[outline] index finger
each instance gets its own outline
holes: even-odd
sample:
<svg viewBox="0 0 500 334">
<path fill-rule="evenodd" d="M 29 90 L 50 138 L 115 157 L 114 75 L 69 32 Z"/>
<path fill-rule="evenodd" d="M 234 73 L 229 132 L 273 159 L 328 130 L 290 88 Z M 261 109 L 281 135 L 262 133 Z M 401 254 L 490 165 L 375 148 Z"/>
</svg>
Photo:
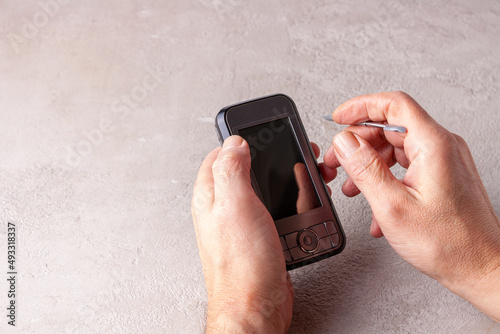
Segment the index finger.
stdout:
<svg viewBox="0 0 500 334">
<path fill-rule="evenodd" d="M 198 212 L 202 209 L 208 206 L 209 208 L 213 204 L 214 198 L 214 180 L 212 170 L 212 166 L 220 151 L 220 146 L 210 152 L 206 157 L 200 167 L 193 191 L 192 208 L 193 214 Z"/>
<path fill-rule="evenodd" d="M 333 112 L 332 117 L 334 121 L 340 124 L 355 124 L 371 120 L 378 122 L 386 122 L 392 124 L 406 127 L 409 133 L 415 131 L 416 129 L 421 130 L 430 126 L 436 126 L 437 124 L 427 112 L 412 98 L 407 94 L 403 92 L 385 92 L 358 96 L 342 104 Z M 404 136 L 407 134 L 398 134 Z"/>
<path fill-rule="evenodd" d="M 407 133 L 399 133 L 383 131 L 386 139 L 394 146 L 399 147 L 403 146 L 406 155 L 410 163 L 413 161 L 424 148 L 428 150 L 433 147 L 439 140 L 446 141 L 449 137 L 446 130 L 440 125 L 412 98 L 407 94 L 403 92 L 385 92 L 358 96 L 344 103 L 335 110 L 332 115 L 333 120 L 340 124 L 355 124 L 369 120 L 407 127 Z"/>
</svg>

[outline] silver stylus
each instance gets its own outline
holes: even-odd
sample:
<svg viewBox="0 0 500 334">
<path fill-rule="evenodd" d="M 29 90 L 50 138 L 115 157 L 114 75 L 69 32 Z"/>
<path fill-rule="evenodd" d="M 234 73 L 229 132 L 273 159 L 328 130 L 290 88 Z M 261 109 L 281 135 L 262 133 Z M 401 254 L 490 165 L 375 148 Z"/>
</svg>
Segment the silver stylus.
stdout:
<svg viewBox="0 0 500 334">
<path fill-rule="evenodd" d="M 362 125 L 372 127 L 376 127 L 381 128 L 385 131 L 391 131 L 395 132 L 404 133 L 408 131 L 405 127 L 394 125 L 389 124 L 385 124 L 370 122 L 362 122 L 354 125 Z M 322 116 L 322 118 L 329 121 L 333 121 L 332 117 L 330 116 Z"/>
</svg>

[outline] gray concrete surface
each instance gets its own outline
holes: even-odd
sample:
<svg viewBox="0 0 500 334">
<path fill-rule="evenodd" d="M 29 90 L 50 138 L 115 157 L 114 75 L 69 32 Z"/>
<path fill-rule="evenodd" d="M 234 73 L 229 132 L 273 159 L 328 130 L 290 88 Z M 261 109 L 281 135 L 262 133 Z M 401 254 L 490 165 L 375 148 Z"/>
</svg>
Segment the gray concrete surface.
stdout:
<svg viewBox="0 0 500 334">
<path fill-rule="evenodd" d="M 324 123 L 319 117 L 333 110 L 338 104 L 358 94 L 400 89 L 414 96 L 440 123 L 467 139 L 496 212 L 500 212 L 500 187 L 498 182 L 500 114 L 500 3 L 496 1 L 311 1 L 307 2 L 218 0 L 158 1 L 95 1 L 43 0 L 36 2 L 1 0 L 0 13 L 0 233 L 2 333 L 203 333 L 205 320 L 206 294 L 190 213 L 190 196 L 197 170 L 205 154 L 218 144 L 212 123 L 221 106 L 279 91 L 294 98 L 310 136 L 324 151 L 341 127 Z M 369 237 L 370 210 L 362 196 L 349 200 L 339 192 L 345 173 L 332 183 L 333 197 L 348 237 L 348 246 L 341 255 L 292 272 L 296 296 L 291 333 L 500 333 L 500 327 L 474 308 L 398 258 L 385 241 Z M 6 242 L 8 221 L 17 224 L 17 327 L 7 326 Z M 394 168 L 396 175 L 403 175 L 403 169 Z"/>
</svg>

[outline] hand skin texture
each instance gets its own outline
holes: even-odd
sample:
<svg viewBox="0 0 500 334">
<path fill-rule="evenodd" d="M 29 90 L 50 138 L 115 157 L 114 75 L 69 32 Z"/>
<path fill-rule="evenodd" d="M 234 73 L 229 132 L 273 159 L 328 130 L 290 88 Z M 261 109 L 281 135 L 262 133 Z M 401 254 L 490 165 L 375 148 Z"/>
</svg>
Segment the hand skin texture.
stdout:
<svg viewBox="0 0 500 334">
<path fill-rule="evenodd" d="M 207 333 L 285 333 L 291 322 L 293 303 L 293 287 L 286 269 L 285 262 L 278 234 L 271 216 L 252 188 L 250 178 L 250 169 L 251 161 L 248 143 L 238 136 L 232 136 L 225 140 L 222 150 L 216 148 L 207 156 L 202 165 L 194 189 L 192 209 L 199 251 L 205 277 L 208 299 Z"/>
<path fill-rule="evenodd" d="M 293 287 L 286 269 L 285 262 L 279 237 L 272 218 L 266 208 L 258 198 L 251 185 L 250 176 L 251 159 L 248 144 L 240 136 L 232 136 L 224 142 L 223 149 L 217 148 L 208 154 L 201 166 L 194 189 L 192 205 L 192 211 L 200 256 L 205 276 L 208 298 L 207 333 L 285 333 L 290 326 L 293 306 Z M 326 182 L 332 181 L 337 174 L 336 169 L 330 169 L 321 163 L 319 167 Z M 316 158 L 320 155 L 319 147 L 311 142 Z"/>
<path fill-rule="evenodd" d="M 337 135 L 319 167 L 325 182 L 330 182 L 336 175 L 336 168 L 342 166 L 349 176 L 341 190 L 348 196 L 354 196 L 362 192 L 371 206 L 373 214 L 371 233 L 374 237 L 384 236 L 397 253 L 417 269 L 437 280 L 450 290 L 466 299 L 495 320 L 500 322 L 500 221 L 496 216 L 481 181 L 466 143 L 462 138 L 449 132 L 437 123 L 408 95 L 398 92 L 360 96 L 341 105 L 333 114 L 333 119 L 339 124 L 354 124 L 368 120 L 391 123 L 406 127 L 409 131 L 403 134 L 352 125 Z M 293 306 L 293 289 L 286 267 L 277 232 L 270 214 L 254 193 L 250 179 L 250 155 L 248 145 L 241 137 L 233 136 L 225 140 L 223 149 L 215 149 L 206 157 L 200 169 L 193 193 L 192 210 L 200 256 L 204 272 L 208 296 L 207 333 L 285 333 L 290 326 Z M 408 169 L 405 178 L 399 182 L 388 168 L 396 163 Z M 314 154 L 319 157 L 319 148 L 313 143 Z"/>
<path fill-rule="evenodd" d="M 341 189 L 348 196 L 354 196 L 361 191 L 370 205 L 373 215 L 371 234 L 375 237 L 384 237 L 400 256 L 421 272 L 437 280 L 453 292 L 464 298 L 495 320 L 500 322 L 500 222 L 494 211 L 478 173 L 467 145 L 461 137 L 451 133 L 437 123 L 407 94 L 400 92 L 390 92 L 356 97 L 337 108 L 331 117 L 339 124 L 354 124 L 370 120 L 403 126 L 407 128 L 407 133 L 385 132 L 379 129 L 356 126 L 351 126 L 333 138 L 333 144 L 324 156 L 325 165 L 330 168 L 342 166 L 350 177 Z M 397 162 L 408 170 L 401 182 L 393 176 L 388 168 Z"/>
</svg>

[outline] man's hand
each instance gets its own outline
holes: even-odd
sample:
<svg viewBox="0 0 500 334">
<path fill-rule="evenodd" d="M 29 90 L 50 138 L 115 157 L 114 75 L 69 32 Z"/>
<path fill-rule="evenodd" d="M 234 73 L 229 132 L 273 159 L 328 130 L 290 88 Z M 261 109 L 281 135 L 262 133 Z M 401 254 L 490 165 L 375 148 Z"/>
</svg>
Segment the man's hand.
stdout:
<svg viewBox="0 0 500 334">
<path fill-rule="evenodd" d="M 361 191 L 371 206 L 373 214 L 371 234 L 376 237 L 384 236 L 397 253 L 417 269 L 441 282 L 447 288 L 473 303 L 476 307 L 494 319 L 500 322 L 500 222 L 495 214 L 466 143 L 462 138 L 449 132 L 437 123 L 409 96 L 400 92 L 359 96 L 341 105 L 333 114 L 333 119 L 340 124 L 354 124 L 369 120 L 399 125 L 408 128 L 408 133 L 385 132 L 379 129 L 356 126 L 349 127 L 334 138 L 333 144 L 324 156 L 325 165 L 331 168 L 342 166 L 349 176 L 342 189 L 347 196 L 355 196 Z M 397 162 L 408 170 L 401 182 L 393 176 L 388 168 Z"/>
<path fill-rule="evenodd" d="M 225 332 L 240 333 L 285 333 L 290 326 L 293 306 L 293 288 L 288 274 L 286 270 L 284 257 L 278 234 L 271 215 L 256 195 L 251 185 L 250 176 L 251 159 L 248 145 L 240 136 L 232 136 L 225 141 L 222 149 L 215 149 L 205 159 L 200 169 L 194 189 L 192 209 L 199 251 L 204 272 L 208 296 L 207 333 Z"/>
</svg>

